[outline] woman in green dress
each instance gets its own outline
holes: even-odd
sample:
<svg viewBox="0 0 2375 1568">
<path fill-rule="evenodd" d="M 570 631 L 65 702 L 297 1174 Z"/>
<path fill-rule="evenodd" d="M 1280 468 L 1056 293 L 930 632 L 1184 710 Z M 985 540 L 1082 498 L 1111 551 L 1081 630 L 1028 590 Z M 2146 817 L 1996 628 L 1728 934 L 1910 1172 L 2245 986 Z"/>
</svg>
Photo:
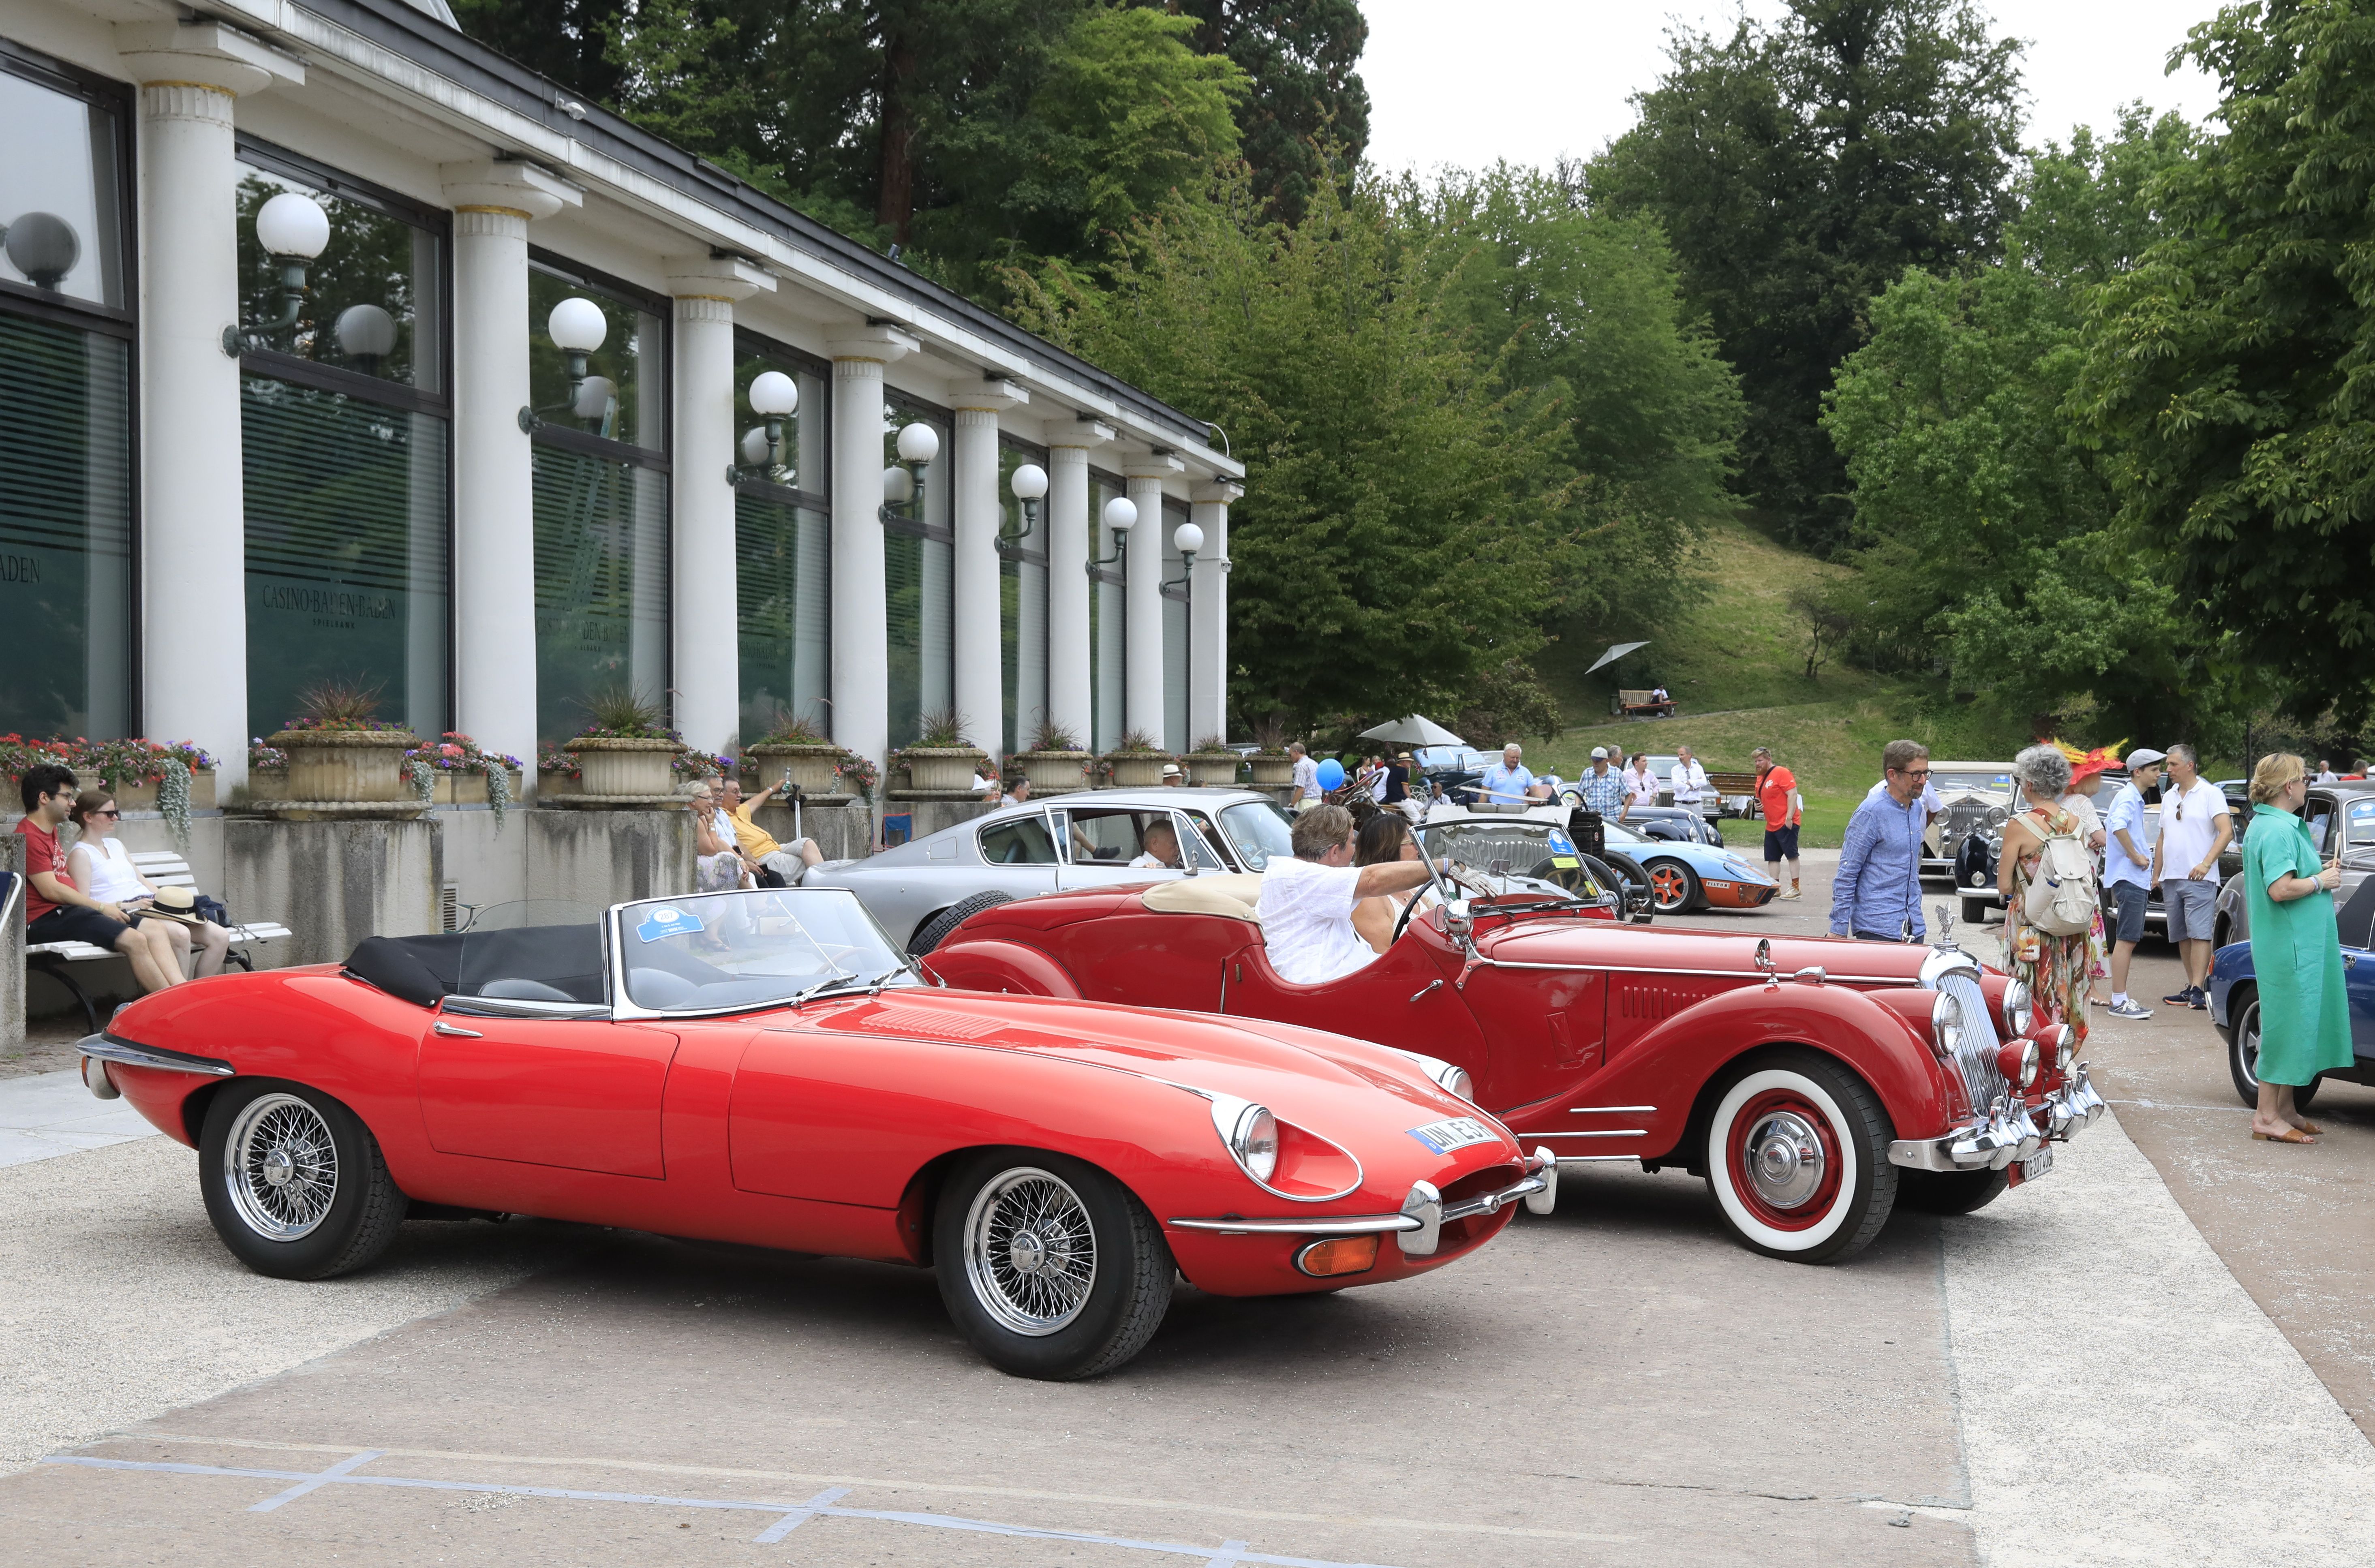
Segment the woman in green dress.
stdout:
<svg viewBox="0 0 2375 1568">
<path fill-rule="evenodd" d="M 2298 755 L 2272 754 L 2259 760 L 2249 789 L 2255 808 L 2242 844 L 2242 867 L 2260 1011 L 2259 1093 L 2251 1127 L 2254 1140 L 2312 1144 L 2321 1129 L 2302 1116 L 2295 1105 L 2295 1088 L 2314 1082 L 2321 1072 L 2353 1065 L 2348 1013 L 2333 890 L 2341 880 L 2338 867 L 2322 865 L 2310 831 L 2299 816 L 2307 790 L 2304 762 Z"/>
</svg>

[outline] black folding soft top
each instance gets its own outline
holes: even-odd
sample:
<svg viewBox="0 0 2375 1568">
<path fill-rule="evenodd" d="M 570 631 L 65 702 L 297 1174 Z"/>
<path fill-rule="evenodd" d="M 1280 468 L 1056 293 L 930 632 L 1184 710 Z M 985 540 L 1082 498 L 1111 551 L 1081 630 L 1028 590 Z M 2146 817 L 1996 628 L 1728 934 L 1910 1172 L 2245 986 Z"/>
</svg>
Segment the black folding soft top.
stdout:
<svg viewBox="0 0 2375 1568">
<path fill-rule="evenodd" d="M 434 1007 L 444 995 L 480 995 L 486 986 L 499 981 L 527 981 L 552 987 L 577 1003 L 600 1003 L 604 998 L 600 927 L 591 923 L 437 935 L 368 937 L 359 943 L 345 964 L 347 973 L 391 995 L 422 1007 Z"/>
</svg>

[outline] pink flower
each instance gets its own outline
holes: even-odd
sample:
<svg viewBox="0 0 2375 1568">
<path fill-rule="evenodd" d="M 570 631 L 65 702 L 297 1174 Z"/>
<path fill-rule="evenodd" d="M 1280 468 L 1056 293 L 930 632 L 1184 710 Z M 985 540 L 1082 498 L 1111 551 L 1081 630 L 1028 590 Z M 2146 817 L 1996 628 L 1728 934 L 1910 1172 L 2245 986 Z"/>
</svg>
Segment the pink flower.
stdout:
<svg viewBox="0 0 2375 1568">
<path fill-rule="evenodd" d="M 459 757 L 463 755 L 463 749 L 457 745 L 450 744 L 444 744 L 438 747 L 441 754 L 447 757 Z"/>
</svg>

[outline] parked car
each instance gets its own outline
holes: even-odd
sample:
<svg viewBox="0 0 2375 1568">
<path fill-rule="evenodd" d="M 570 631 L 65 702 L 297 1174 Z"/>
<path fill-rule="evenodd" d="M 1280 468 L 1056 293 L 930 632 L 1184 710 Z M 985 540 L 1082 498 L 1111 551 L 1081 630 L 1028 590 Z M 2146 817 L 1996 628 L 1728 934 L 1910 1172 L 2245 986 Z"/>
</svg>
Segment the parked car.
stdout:
<svg viewBox="0 0 2375 1568">
<path fill-rule="evenodd" d="M 1475 1102 L 1527 1142 L 1549 1142 L 1562 1164 L 1620 1161 L 1704 1174 L 1724 1223 L 1743 1244 L 1772 1256 L 1818 1263 L 1848 1256 L 1870 1243 L 1896 1204 L 1965 1213 L 2050 1170 L 2052 1149 L 2102 1111 L 2065 1026 L 2038 1023 L 2025 989 L 1942 940 L 1932 949 L 1818 938 L 1764 938 L 1620 924 L 1606 908 L 1436 881 L 1433 904 L 1414 900 L 1388 949 L 1362 970 L 1317 985 L 1288 984 L 1271 969 L 1257 913 L 1258 878 L 1222 876 L 1002 902 L 969 916 L 924 962 L 951 984 L 1315 1024 L 1443 1057 L 1470 1074 Z"/>
<path fill-rule="evenodd" d="M 1983 924 L 1991 912 L 2000 912 L 2005 907 L 1997 875 L 2003 823 L 1998 821 L 1983 823 L 1961 841 L 1951 874 L 1960 899 L 1962 919 L 1967 924 Z M 2217 869 L 2222 884 L 2217 907 L 2231 914 L 2229 897 L 2235 890 L 2234 878 L 2239 873 L 2241 834 L 2251 816 L 2247 780 L 2215 781 L 2224 794 L 2235 821 L 2235 836 L 2219 858 Z M 2166 937 L 2167 920 L 2159 888 L 2149 888 L 2145 923 L 2147 935 Z M 2157 790 L 2147 795 L 2143 816 L 2143 845 L 2149 846 L 2157 836 L 2159 814 Z M 2124 769 L 2109 775 L 2096 797 L 2098 814 L 2107 818 L 2113 790 L 2127 782 Z M 2102 893 L 2107 932 L 2114 926 L 2116 904 L 2107 887 Z M 2224 945 L 2227 926 L 2223 914 L 2214 939 Z"/>
<path fill-rule="evenodd" d="M 1988 829 L 1999 833 L 2009 816 L 2015 796 L 2009 762 L 1932 761 L 1929 783 L 1939 797 L 1943 814 L 1929 825 L 1924 840 L 1920 876 L 1926 879 L 1945 879 L 1953 875 L 1957 852 L 1965 837 L 1976 830 Z"/>
<path fill-rule="evenodd" d="M 1554 1197 L 1556 1162 L 1477 1112 L 1460 1072 L 1436 1059 L 1303 1029 L 949 991 L 925 981 L 847 890 L 797 888 L 620 903 L 587 922 L 364 940 L 346 962 L 219 977 L 143 998 L 82 1043 L 86 1083 L 200 1152 L 199 1181 L 210 1220 L 234 1256 L 266 1276 L 315 1280 L 367 1267 L 407 1219 L 531 1215 L 691 1238 L 932 1267 L 950 1316 L 987 1359 L 1011 1373 L 1054 1379 L 1091 1376 L 1130 1360 L 1164 1315 L 1176 1274 L 1218 1295 L 1282 1295 L 1408 1278 L 1474 1251 L 1507 1223 L 1511 1203 Z"/>
<path fill-rule="evenodd" d="M 2343 1080 L 2375 1087 L 2375 897 L 2365 892 L 2375 884 L 2361 878 L 2360 890 L 2338 909 L 2354 1061 L 2352 1067 L 2330 1071 L 2295 1091 L 2295 1105 L 2306 1111 L 2325 1081 Z M 2227 1049 L 2231 1079 L 2243 1104 L 2256 1108 L 2259 1085 L 2256 1071 L 2261 1039 L 2260 1010 L 2251 943 L 2239 940 L 2214 952 L 2208 992 L 2210 1018 Z"/>
<path fill-rule="evenodd" d="M 1654 889 L 1646 868 L 1624 852 L 1602 842 L 1597 852 L 1582 842 L 1584 835 L 1572 828 L 1572 808 L 1546 803 L 1517 812 L 1439 806 L 1429 811 L 1422 839 L 1426 854 L 1449 856 L 1491 881 L 1495 893 L 1532 892 L 1547 896 L 1561 890 L 1589 903 L 1605 901 L 1625 917 L 1646 925 L 1652 916 Z"/>
<path fill-rule="evenodd" d="M 2302 817 L 2309 825 L 2322 858 L 2339 861 L 2343 878 L 2334 896 L 2334 908 L 2347 944 L 2355 935 L 2360 947 L 2368 945 L 2369 926 L 2375 922 L 2375 783 L 2353 781 L 2332 785 L 2311 785 L 2305 799 Z M 2225 878 L 2215 903 L 2214 940 L 2220 949 L 2230 943 L 2249 942 L 2249 907 L 2240 873 L 2240 839 L 2251 816 L 2248 801 L 2236 808 L 2237 838 L 2220 867 Z M 2227 860 L 2233 861 L 2233 874 L 2227 874 Z"/>
<path fill-rule="evenodd" d="M 1634 807 L 1622 815 L 1622 825 L 1643 837 L 1674 843 L 1696 843 L 1720 849 L 1724 843 L 1722 832 L 1706 814 L 1684 807 Z"/>
<path fill-rule="evenodd" d="M 1290 854 L 1291 820 L 1270 795 L 1244 788 L 1156 787 L 1079 792 L 1009 806 L 867 858 L 828 861 L 808 872 L 802 886 L 845 888 L 855 892 L 894 941 L 919 957 L 991 893 L 1010 897 L 1218 871 L 1259 871 L 1272 854 Z M 1159 824 L 1173 836 L 1181 864 L 1175 867 L 1145 863 L 1148 833 Z"/>
<path fill-rule="evenodd" d="M 1765 905 L 1779 893 L 1778 882 L 1764 871 L 1761 861 L 1751 861 L 1743 852 L 1721 845 L 1652 837 L 1633 831 L 1624 824 L 1605 824 L 1603 830 L 1609 849 L 1629 856 L 1642 867 L 1651 883 L 1654 909 L 1660 914 L 1674 915 L 1709 908 L 1755 909 Z"/>
</svg>

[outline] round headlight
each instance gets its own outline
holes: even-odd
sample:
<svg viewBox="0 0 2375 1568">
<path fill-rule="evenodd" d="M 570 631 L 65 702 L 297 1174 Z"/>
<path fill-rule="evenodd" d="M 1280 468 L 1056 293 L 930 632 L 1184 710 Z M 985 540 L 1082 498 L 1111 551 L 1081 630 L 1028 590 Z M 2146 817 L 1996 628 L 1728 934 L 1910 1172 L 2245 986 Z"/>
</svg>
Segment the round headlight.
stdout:
<svg viewBox="0 0 2375 1568">
<path fill-rule="evenodd" d="M 1271 1113 L 1259 1105 L 1248 1105 L 1239 1116 L 1231 1141 L 1233 1155 L 1257 1182 L 1268 1183 L 1275 1173 L 1278 1161 L 1279 1141 L 1277 1124 Z"/>
<path fill-rule="evenodd" d="M 2055 1047 L 2055 1069 L 2058 1075 L 2066 1077 L 2070 1071 L 2074 1053 L 2074 1031 L 2070 1025 L 2058 1026 Z"/>
<path fill-rule="evenodd" d="M 2036 1082 L 2039 1068 L 2039 1053 L 2036 1041 L 2024 1039 L 2009 1043 L 2000 1048 L 1997 1060 L 1999 1071 L 2005 1079 L 2025 1091 Z"/>
<path fill-rule="evenodd" d="M 2026 1035 L 2030 1032 L 2034 1020 L 2034 1007 L 2028 988 L 2017 978 L 2009 982 L 2003 997 L 2003 1008 L 2008 1032 L 2013 1035 Z"/>
<path fill-rule="evenodd" d="M 1951 1058 L 1958 1052 L 1962 1040 L 1964 1021 L 1961 1005 L 1952 994 L 1941 991 L 1937 994 L 1932 1009 L 1932 1032 L 1933 1043 L 1942 1055 Z"/>
<path fill-rule="evenodd" d="M 1441 1086 L 1449 1093 L 1464 1101 L 1473 1102 L 1475 1098 L 1471 1076 L 1464 1069 L 1453 1066 L 1442 1078 Z"/>
</svg>

